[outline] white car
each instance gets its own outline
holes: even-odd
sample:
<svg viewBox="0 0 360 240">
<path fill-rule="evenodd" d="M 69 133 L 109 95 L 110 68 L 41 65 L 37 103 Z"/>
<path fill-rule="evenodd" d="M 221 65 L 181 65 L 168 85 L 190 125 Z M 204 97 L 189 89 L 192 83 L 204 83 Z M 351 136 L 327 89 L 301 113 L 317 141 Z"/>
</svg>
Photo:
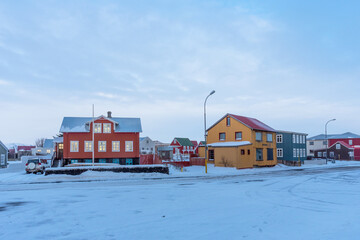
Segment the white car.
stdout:
<svg viewBox="0 0 360 240">
<path fill-rule="evenodd" d="M 29 159 L 26 164 L 26 168 L 25 169 L 27 174 L 32 173 L 36 174 L 36 173 L 40 172 L 42 175 L 45 171 L 45 168 L 48 167 L 47 161 L 43 159 L 39 159 L 37 158 L 35 159 Z"/>
</svg>

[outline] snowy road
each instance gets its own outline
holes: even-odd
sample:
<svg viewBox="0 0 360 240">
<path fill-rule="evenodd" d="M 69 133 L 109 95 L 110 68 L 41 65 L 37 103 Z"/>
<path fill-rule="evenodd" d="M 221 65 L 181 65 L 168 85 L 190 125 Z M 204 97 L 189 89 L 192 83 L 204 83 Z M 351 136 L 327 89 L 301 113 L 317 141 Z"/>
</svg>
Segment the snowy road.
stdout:
<svg viewBox="0 0 360 240">
<path fill-rule="evenodd" d="M 360 165 L 348 166 L 339 166 L 330 167 L 274 169 L 273 171 L 255 170 L 239 172 L 247 174 L 227 174 L 204 176 L 191 175 L 179 178 L 176 174 L 165 178 L 153 177 L 145 178 L 115 179 L 107 181 L 74 180 L 55 183 L 44 182 L 36 183 L 41 176 L 24 176 L 38 179 L 30 184 L 4 181 L 0 182 L 0 239 L 186 239 L 359 239 L 360 208 L 358 204 L 360 200 Z"/>
</svg>

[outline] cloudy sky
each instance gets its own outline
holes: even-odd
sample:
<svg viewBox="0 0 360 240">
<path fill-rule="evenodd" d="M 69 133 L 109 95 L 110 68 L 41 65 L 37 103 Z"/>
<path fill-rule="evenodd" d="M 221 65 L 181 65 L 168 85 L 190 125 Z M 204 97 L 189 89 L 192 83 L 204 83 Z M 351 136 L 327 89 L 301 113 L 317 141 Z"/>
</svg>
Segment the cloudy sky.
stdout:
<svg viewBox="0 0 360 240">
<path fill-rule="evenodd" d="M 187 137 L 198 140 L 203 139 L 203 102 L 208 93 L 213 89 L 217 92 L 207 100 L 208 126 L 228 112 L 257 118 L 275 129 L 304 132 L 311 136 L 324 132 L 324 123 L 333 117 L 338 120 L 329 125 L 329 133 L 354 132 L 360 134 L 360 54 L 360 16 L 358 12 L 360 5 L 359 1 L 290 1 L 286 0 L 268 1 L 185 0 L 121 1 L 9 1 L 0 1 L 0 140 L 6 143 L 14 142 L 32 144 L 36 138 L 53 136 L 58 133 L 63 116 L 90 116 L 93 102 L 96 115 L 103 115 L 110 109 L 115 117 L 141 117 L 144 135 L 167 143 L 175 137 Z"/>
</svg>

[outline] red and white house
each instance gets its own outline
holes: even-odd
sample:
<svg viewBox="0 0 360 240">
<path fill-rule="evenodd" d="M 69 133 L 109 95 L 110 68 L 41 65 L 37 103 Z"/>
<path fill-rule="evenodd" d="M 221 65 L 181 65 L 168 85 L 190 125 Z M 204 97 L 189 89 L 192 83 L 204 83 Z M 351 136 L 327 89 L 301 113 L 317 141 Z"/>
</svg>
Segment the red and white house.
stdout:
<svg viewBox="0 0 360 240">
<path fill-rule="evenodd" d="M 173 159 L 176 160 L 181 160 L 188 159 L 192 156 L 196 154 L 197 144 L 197 142 L 196 141 L 192 141 L 188 138 L 180 138 L 176 137 L 178 138 L 174 138 L 170 145 L 173 149 Z M 196 142 L 196 145 L 193 144 Z"/>
<path fill-rule="evenodd" d="M 328 139 L 329 149 L 330 149 L 332 145 L 338 146 L 340 145 L 335 145 L 340 143 L 341 145 L 346 147 L 350 150 L 352 150 L 352 153 L 350 154 L 350 158 L 345 160 L 360 160 L 360 138 L 352 136 L 353 137 L 345 138 L 340 138 L 342 137 L 334 138 L 335 137 Z M 331 158 L 330 154 L 331 154 L 330 150 L 328 150 L 329 154 L 330 159 Z M 335 153 L 335 159 L 337 155 Z"/>
<path fill-rule="evenodd" d="M 64 117 L 60 130 L 63 135 L 63 142 L 58 142 L 56 145 L 56 156 L 59 158 L 63 158 L 65 165 L 72 163 L 91 163 L 93 151 L 94 149 L 94 163 L 113 163 L 125 165 L 135 165 L 139 164 L 139 135 L 142 130 L 140 118 L 115 118 L 111 117 L 111 112 L 108 112 L 108 117 L 101 116 L 94 119 L 94 124 L 92 124 L 93 119 L 88 117 Z M 94 144 L 93 141 L 93 135 L 94 137 Z"/>
</svg>

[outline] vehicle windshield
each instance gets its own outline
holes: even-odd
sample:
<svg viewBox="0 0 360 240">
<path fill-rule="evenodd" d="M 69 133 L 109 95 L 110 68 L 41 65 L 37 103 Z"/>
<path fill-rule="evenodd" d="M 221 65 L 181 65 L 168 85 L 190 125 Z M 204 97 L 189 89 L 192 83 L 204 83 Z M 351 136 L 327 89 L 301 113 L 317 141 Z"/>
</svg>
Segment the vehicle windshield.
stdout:
<svg viewBox="0 0 360 240">
<path fill-rule="evenodd" d="M 31 162 L 35 163 L 39 163 L 39 160 L 37 159 L 31 159 L 33 160 L 28 160 L 28 163 L 33 163 Z"/>
</svg>

